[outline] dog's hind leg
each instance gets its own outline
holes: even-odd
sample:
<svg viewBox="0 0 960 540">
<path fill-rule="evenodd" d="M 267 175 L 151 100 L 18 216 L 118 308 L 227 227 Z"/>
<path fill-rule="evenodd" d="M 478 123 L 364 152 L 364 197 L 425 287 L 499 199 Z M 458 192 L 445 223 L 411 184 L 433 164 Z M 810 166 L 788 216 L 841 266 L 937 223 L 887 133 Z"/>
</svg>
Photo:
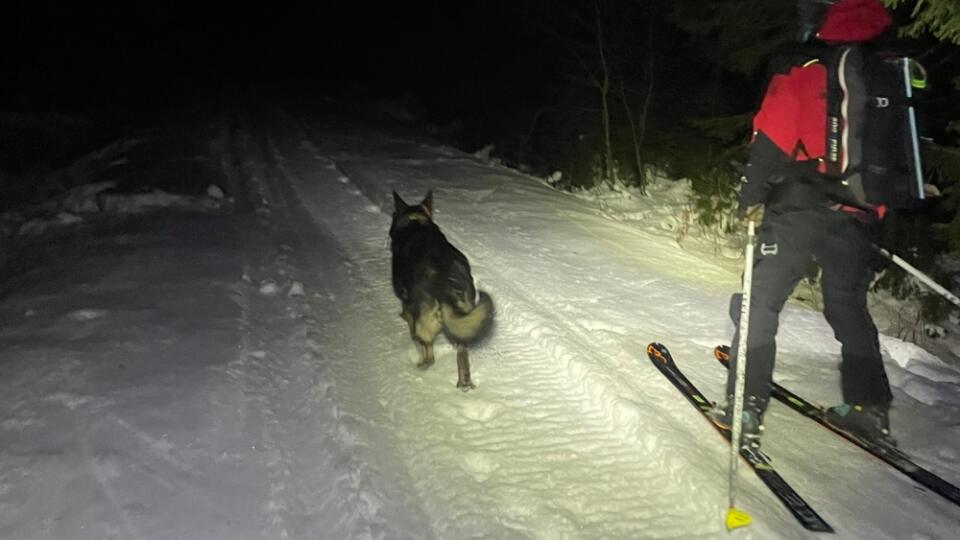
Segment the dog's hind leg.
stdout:
<svg viewBox="0 0 960 540">
<path fill-rule="evenodd" d="M 422 369 L 426 369 L 432 366 L 435 360 L 433 352 L 433 344 L 420 341 L 418 341 L 417 346 L 421 355 L 421 361 L 417 364 L 417 368 Z"/>
<path fill-rule="evenodd" d="M 411 336 L 416 346 L 421 358 L 417 365 L 418 369 L 427 369 L 434 363 L 434 359 L 432 343 L 425 341 L 418 333 L 417 323 L 415 317 L 405 304 L 399 316 L 408 323 Z"/>
<path fill-rule="evenodd" d="M 471 379 L 468 352 L 466 346 L 458 345 L 457 348 L 457 355 L 458 377 L 457 387 L 464 391 L 467 391 L 475 387 Z"/>
<path fill-rule="evenodd" d="M 417 343 L 421 353 L 421 361 L 417 367 L 421 369 L 429 368 L 434 362 L 433 343 L 439 333 L 442 326 L 440 315 L 439 305 L 434 299 L 429 303 L 423 303 L 417 306 L 417 317 L 411 317 L 411 331 L 413 339 Z"/>
</svg>

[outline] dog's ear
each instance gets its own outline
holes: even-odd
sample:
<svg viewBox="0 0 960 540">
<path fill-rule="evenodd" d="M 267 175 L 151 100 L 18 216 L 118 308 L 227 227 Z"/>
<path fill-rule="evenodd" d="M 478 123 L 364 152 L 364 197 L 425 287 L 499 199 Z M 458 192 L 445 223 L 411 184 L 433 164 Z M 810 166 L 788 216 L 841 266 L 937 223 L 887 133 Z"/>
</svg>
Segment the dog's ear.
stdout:
<svg viewBox="0 0 960 540">
<path fill-rule="evenodd" d="M 433 209 L 433 199 L 432 190 L 429 190 L 425 198 L 419 205 L 423 207 L 429 217 L 430 216 L 432 219 Z"/>
<path fill-rule="evenodd" d="M 406 209 L 409 205 L 408 206 L 397 193 L 394 189 L 393 194 L 395 209 L 395 213 Z"/>
</svg>

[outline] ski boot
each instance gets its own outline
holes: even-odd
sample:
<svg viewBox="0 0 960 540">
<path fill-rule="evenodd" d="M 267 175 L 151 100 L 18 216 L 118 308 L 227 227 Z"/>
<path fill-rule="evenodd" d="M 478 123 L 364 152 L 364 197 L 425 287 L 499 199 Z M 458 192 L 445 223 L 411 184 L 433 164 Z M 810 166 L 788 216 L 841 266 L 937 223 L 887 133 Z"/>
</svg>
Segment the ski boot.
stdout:
<svg viewBox="0 0 960 540">
<path fill-rule="evenodd" d="M 867 406 L 843 404 L 826 409 L 825 420 L 835 427 L 868 441 L 896 447 L 896 442 L 890 435 L 888 411 L 887 407 L 879 406 Z"/>
<path fill-rule="evenodd" d="M 758 407 L 756 398 L 751 396 L 745 400 L 742 412 L 741 440 L 743 446 L 758 450 L 760 446 L 760 438 L 764 429 L 762 408 Z M 712 421 L 723 430 L 732 431 L 732 420 L 733 398 L 729 397 L 727 404 L 717 405 L 708 413 Z"/>
</svg>

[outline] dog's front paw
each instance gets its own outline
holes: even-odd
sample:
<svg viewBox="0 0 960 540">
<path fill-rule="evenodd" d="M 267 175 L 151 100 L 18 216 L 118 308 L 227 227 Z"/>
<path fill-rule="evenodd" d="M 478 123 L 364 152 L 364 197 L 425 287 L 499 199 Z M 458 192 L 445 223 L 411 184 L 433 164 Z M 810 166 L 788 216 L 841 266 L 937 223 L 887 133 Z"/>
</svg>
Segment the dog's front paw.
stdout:
<svg viewBox="0 0 960 540">
<path fill-rule="evenodd" d="M 458 381 L 457 388 L 463 391 L 463 392 L 467 392 L 471 390 L 476 388 L 472 382 L 468 380 L 469 381 Z"/>
<path fill-rule="evenodd" d="M 425 370 L 431 367 L 434 363 L 433 361 L 420 361 L 420 362 L 416 364 L 417 369 L 420 370 Z"/>
</svg>

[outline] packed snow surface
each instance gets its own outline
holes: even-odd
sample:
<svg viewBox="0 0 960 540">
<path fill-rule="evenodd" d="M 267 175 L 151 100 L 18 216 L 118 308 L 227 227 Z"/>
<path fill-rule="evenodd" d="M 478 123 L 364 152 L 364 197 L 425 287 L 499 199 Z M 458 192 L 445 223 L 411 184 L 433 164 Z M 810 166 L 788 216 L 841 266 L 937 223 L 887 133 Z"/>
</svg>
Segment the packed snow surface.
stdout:
<svg viewBox="0 0 960 540">
<path fill-rule="evenodd" d="M 728 446 L 647 360 L 644 349 L 651 340 L 666 343 L 685 372 L 711 397 L 718 398 L 726 372 L 711 357 L 711 348 L 730 339 L 729 296 L 739 288 L 740 261 L 707 241 L 679 237 L 686 184 L 660 179 L 647 198 L 631 192 L 571 194 L 468 153 L 418 140 L 275 114 L 225 127 L 214 145 L 227 184 L 246 187 L 249 211 L 223 212 L 180 207 L 133 213 L 145 200 L 118 200 L 94 218 L 61 222 L 23 237 L 0 285 L 0 539 L 601 538 L 809 538 L 807 533 L 748 469 L 740 470 L 737 503 L 755 522 L 730 534 L 726 532 Z M 782 474 L 844 538 L 956 538 L 960 509 L 776 402 L 768 413 L 764 447 Z M 470 259 L 478 287 L 492 295 L 497 309 L 495 335 L 471 354 L 475 390 L 458 391 L 454 349 L 439 339 L 436 365 L 423 372 L 391 287 L 389 241 L 392 189 L 413 203 L 433 189 L 436 223 Z M 960 484 L 960 370 L 914 345 L 886 336 L 881 341 L 896 400 L 891 423 L 903 449 L 932 471 Z M 781 317 L 777 380 L 818 404 L 839 402 L 839 345 L 819 312 L 791 302 Z M 148 202 L 164 206 L 167 198 L 155 193 Z"/>
</svg>

